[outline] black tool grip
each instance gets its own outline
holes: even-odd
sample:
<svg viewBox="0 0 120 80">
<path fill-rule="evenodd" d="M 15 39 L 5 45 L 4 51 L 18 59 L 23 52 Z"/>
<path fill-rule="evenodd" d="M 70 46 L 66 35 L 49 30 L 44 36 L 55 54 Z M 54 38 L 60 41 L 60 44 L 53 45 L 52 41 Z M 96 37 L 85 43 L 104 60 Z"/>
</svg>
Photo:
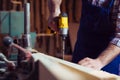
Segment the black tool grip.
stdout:
<svg viewBox="0 0 120 80">
<path fill-rule="evenodd" d="M 13 39 L 11 37 L 7 36 L 3 38 L 3 44 L 7 47 L 8 47 L 13 43 Z"/>
</svg>

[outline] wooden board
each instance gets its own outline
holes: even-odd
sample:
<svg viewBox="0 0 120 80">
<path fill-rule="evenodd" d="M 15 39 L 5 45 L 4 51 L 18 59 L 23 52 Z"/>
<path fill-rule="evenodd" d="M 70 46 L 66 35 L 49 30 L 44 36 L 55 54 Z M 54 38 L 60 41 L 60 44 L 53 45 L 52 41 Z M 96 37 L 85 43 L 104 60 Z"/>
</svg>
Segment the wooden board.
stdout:
<svg viewBox="0 0 120 80">
<path fill-rule="evenodd" d="M 74 50 L 75 43 L 77 38 L 77 34 L 79 26 L 79 23 L 69 23 L 69 34 L 70 40 L 72 51 Z"/>
<path fill-rule="evenodd" d="M 39 61 L 39 80 L 120 80 L 120 76 L 119 76 L 112 74 L 102 71 L 99 71 L 84 67 L 70 62 L 60 59 L 46 55 L 42 53 L 35 53 L 37 54 L 33 54 L 34 61 Z"/>
</svg>

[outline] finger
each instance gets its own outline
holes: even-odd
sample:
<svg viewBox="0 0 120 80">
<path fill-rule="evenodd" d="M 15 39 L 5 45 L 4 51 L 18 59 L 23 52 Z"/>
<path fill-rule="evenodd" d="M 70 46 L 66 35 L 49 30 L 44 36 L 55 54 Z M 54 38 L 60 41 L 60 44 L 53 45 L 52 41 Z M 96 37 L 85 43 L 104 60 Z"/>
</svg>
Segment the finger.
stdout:
<svg viewBox="0 0 120 80">
<path fill-rule="evenodd" d="M 91 60 L 89 58 L 85 58 L 81 60 L 77 63 L 80 64 L 82 64 L 87 62 Z"/>
<path fill-rule="evenodd" d="M 81 65 L 81 66 L 93 69 L 98 70 L 98 68 L 90 63 L 84 63 L 82 64 Z"/>
<path fill-rule="evenodd" d="M 85 62 L 87 63 L 83 63 L 80 65 L 86 67 L 91 68 L 96 70 L 100 70 L 101 68 L 95 64 L 90 62 Z"/>
</svg>

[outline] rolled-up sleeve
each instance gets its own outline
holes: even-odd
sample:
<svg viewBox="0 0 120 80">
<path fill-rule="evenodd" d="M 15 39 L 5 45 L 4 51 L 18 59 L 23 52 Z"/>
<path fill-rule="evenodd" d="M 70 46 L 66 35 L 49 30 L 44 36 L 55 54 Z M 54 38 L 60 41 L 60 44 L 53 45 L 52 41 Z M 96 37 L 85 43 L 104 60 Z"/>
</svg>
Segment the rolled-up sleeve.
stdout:
<svg viewBox="0 0 120 80">
<path fill-rule="evenodd" d="M 120 2 L 118 6 L 117 5 L 113 6 L 115 7 L 115 10 L 113 10 L 113 14 L 117 16 L 116 17 L 114 16 L 113 20 L 114 20 L 116 21 L 112 21 L 115 23 L 116 27 L 116 31 L 115 36 L 112 40 L 111 43 L 119 47 L 120 47 Z M 120 0 L 118 0 L 118 1 L 119 1 Z M 116 19 L 115 20 L 115 18 L 116 18 Z"/>
<path fill-rule="evenodd" d="M 4 60 L 5 57 L 6 59 L 5 55 L 2 54 L 4 53 L 0 53 L 0 60 Z"/>
</svg>

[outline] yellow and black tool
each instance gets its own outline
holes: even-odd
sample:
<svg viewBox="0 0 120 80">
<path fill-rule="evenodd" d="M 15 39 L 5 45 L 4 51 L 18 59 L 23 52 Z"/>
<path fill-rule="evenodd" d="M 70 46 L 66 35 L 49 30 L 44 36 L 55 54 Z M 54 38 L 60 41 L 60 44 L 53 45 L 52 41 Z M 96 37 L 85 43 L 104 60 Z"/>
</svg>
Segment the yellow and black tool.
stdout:
<svg viewBox="0 0 120 80">
<path fill-rule="evenodd" d="M 61 13 L 60 16 L 55 18 L 54 20 L 56 23 L 59 30 L 58 35 L 59 33 L 62 38 L 62 56 L 64 60 L 65 50 L 65 41 L 68 34 L 68 18 L 67 13 Z M 57 33 L 54 31 L 49 27 L 48 28 L 50 31 L 50 33 L 55 34 Z"/>
<path fill-rule="evenodd" d="M 66 13 L 62 13 L 61 15 L 60 13 L 59 22 L 59 30 L 61 31 L 59 31 L 61 36 L 64 38 L 67 37 L 68 33 L 68 17 Z"/>
<path fill-rule="evenodd" d="M 65 41 L 68 34 L 68 17 L 66 13 L 62 13 L 61 15 L 60 13 L 59 22 L 59 31 L 60 35 L 62 38 L 62 56 L 64 60 L 65 50 Z"/>
</svg>

